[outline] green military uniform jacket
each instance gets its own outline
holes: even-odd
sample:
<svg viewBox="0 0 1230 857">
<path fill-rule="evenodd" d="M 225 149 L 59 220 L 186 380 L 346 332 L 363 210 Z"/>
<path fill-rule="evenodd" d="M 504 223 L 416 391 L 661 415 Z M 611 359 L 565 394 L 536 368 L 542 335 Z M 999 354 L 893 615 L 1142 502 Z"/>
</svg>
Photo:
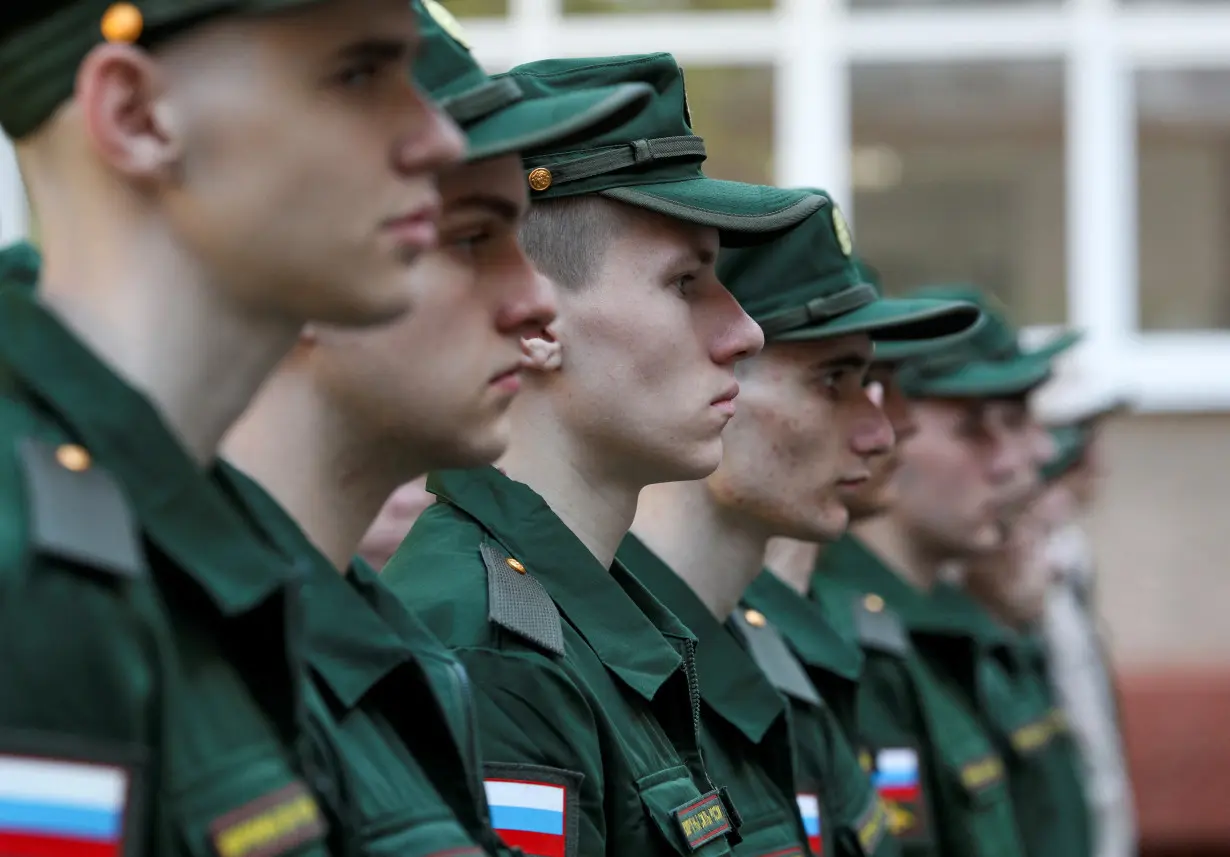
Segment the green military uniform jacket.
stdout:
<svg viewBox="0 0 1230 857">
<path fill-rule="evenodd" d="M 867 753 L 861 749 L 857 723 L 857 690 L 864 659 L 855 640 L 842 637 L 831 625 L 823 610 L 766 571 L 748 587 L 737 622 L 763 636 L 768 632 L 780 639 L 786 652 L 774 658 L 769 647 L 761 645 L 759 662 L 791 701 L 800 778 L 800 808 L 814 801 L 819 807 L 821 832 L 826 843 L 825 853 L 853 857 L 891 857 L 900 853 L 900 846 L 889 831 L 891 820 L 862 762 Z M 786 656 L 801 665 L 813 695 L 790 690 L 789 670 L 778 666 Z"/>
<path fill-rule="evenodd" d="M 1001 624 L 962 589 L 948 585 L 937 587 L 935 598 L 959 615 L 967 615 L 969 628 L 984 651 L 974 683 L 962 682 L 969 698 L 995 736 L 1007 767 L 1013 801 L 1027 853 L 1032 857 L 1085 857 L 1092 852 L 1092 831 L 1088 805 L 1081 778 L 1078 750 L 1067 728 L 1062 711 L 1055 705 L 1041 643 L 1030 635 L 1018 633 Z"/>
<path fill-rule="evenodd" d="M 0 825 L 0 851 L 22 853 L 91 846 L 120 854 L 273 857 L 340 852 L 335 810 L 324 786 L 336 783 L 337 771 L 310 750 L 304 639 L 300 619 L 301 570 L 260 541 L 145 398 L 121 380 L 37 301 L 28 282 L 0 286 L 0 772 L 0 779 L 18 787 Z"/>
<path fill-rule="evenodd" d="M 848 535 L 828 548 L 813 575 L 810 596 L 824 607 L 835 624 L 855 630 L 866 658 L 858 698 L 858 720 L 863 742 L 870 749 L 873 780 L 889 808 L 893 828 L 906 855 L 956 857 L 1024 857 L 1002 759 L 992 736 L 952 676 L 958 671 L 973 676 L 978 668 L 979 651 L 962 621 L 902 580 L 858 540 Z M 938 665 L 950 663 L 957 665 L 951 670 Z"/>
<path fill-rule="evenodd" d="M 788 710 L 784 701 L 731 630 L 716 619 L 691 588 L 639 539 L 629 534 L 617 553 L 625 567 L 697 636 L 696 669 L 701 698 L 701 748 L 705 764 L 714 779 L 728 789 L 742 820 L 735 855 L 801 857 L 809 852 L 797 802 Z"/>
<path fill-rule="evenodd" d="M 230 467 L 225 472 L 228 487 L 270 542 L 310 570 L 304 589 L 309 668 L 320 698 L 311 712 L 326 751 L 337 753 L 346 772 L 344 821 L 358 854 L 397 857 L 467 857 L 471 855 L 508 853 L 491 828 L 481 779 L 477 732 L 468 678 L 463 667 L 395 597 L 366 563 L 356 558 L 346 576 L 338 573 L 279 505 L 254 482 Z"/>
<path fill-rule="evenodd" d="M 727 854 L 736 819 L 704 769 L 699 750 L 699 695 L 696 690 L 695 637 L 619 564 L 604 569 L 535 491 L 492 468 L 434 474 L 427 485 L 441 500 L 422 515 L 381 576 L 465 664 L 473 685 L 482 737 L 483 770 L 493 825 L 507 843 L 544 857 L 615 855 Z"/>
</svg>

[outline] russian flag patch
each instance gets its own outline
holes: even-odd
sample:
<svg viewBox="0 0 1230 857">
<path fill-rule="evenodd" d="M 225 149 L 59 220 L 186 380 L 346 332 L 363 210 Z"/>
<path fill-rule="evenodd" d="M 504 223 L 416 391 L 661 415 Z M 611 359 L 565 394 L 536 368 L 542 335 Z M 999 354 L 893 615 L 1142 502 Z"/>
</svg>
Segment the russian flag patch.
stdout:
<svg viewBox="0 0 1230 857">
<path fill-rule="evenodd" d="M 0 857 L 121 857 L 125 815 L 128 804 L 131 774 L 126 767 L 47 757 L 0 754 Z"/>
<path fill-rule="evenodd" d="M 911 748 L 894 748 L 881 750 L 877 753 L 874 774 L 874 783 L 882 798 L 887 801 L 914 801 L 918 799 L 920 788 L 918 759 L 917 752 Z"/>
<path fill-rule="evenodd" d="M 524 780 L 487 778 L 484 782 L 493 827 L 506 845 L 520 848 L 528 855 L 535 857 L 566 857 L 567 849 L 568 799 L 567 788 L 562 785 Z"/>
<path fill-rule="evenodd" d="M 807 793 L 798 793 L 796 797 L 798 809 L 801 817 L 807 838 L 807 843 L 813 857 L 820 857 L 823 853 L 823 847 L 821 817 L 818 795 Z"/>
</svg>

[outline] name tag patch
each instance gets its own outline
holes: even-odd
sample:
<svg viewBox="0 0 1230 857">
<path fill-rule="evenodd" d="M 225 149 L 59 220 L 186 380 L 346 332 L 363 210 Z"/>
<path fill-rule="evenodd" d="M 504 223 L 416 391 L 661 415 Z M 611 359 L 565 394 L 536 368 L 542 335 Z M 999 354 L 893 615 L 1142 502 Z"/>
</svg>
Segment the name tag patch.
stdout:
<svg viewBox="0 0 1230 857">
<path fill-rule="evenodd" d="M 807 838 L 807 844 L 814 857 L 820 857 L 823 853 L 822 824 L 818 795 L 811 793 L 800 793 L 796 795 L 797 804 Z"/>
<path fill-rule="evenodd" d="M 327 831 L 327 824 L 315 799 L 302 783 L 296 782 L 259 798 L 214 820 L 209 826 L 210 838 L 219 857 L 274 857 L 309 841 L 323 837 Z"/>
<path fill-rule="evenodd" d="M 672 811 L 689 847 L 693 851 L 731 831 L 731 824 L 719 792 L 714 790 L 699 798 Z"/>
<path fill-rule="evenodd" d="M 123 851 L 124 820 L 128 806 L 132 772 L 121 766 L 47 757 L 0 754 L 0 855 L 49 855 L 53 857 L 119 857 Z"/>
</svg>

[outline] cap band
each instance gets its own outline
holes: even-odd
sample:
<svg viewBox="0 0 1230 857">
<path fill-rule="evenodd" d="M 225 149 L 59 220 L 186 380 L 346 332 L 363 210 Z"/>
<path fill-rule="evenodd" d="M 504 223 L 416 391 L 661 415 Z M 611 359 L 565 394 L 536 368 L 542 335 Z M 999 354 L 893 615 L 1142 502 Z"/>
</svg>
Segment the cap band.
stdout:
<svg viewBox="0 0 1230 857">
<path fill-rule="evenodd" d="M 522 100 L 524 95 L 516 81 L 508 78 L 490 80 L 459 94 L 439 99 L 440 107 L 459 125 L 468 125 Z"/>
<path fill-rule="evenodd" d="M 758 321 L 766 337 L 805 327 L 846 314 L 876 301 L 878 297 L 874 286 L 863 283 L 830 295 L 812 299 L 802 306 L 774 313 Z"/>
<path fill-rule="evenodd" d="M 560 165 L 540 164 L 536 168 L 545 167 L 550 170 L 553 185 L 580 180 L 620 170 L 629 167 L 658 161 L 682 159 L 694 159 L 703 160 L 707 155 L 703 139 L 696 136 L 680 136 L 637 140 L 596 150 L 593 154 L 570 160 Z"/>
</svg>

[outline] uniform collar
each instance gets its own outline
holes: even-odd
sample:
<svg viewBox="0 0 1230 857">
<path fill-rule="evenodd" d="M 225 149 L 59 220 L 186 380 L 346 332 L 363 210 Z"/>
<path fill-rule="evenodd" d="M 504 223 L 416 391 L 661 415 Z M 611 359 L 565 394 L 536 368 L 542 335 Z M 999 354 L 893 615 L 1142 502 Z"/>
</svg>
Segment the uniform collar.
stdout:
<svg viewBox="0 0 1230 857">
<path fill-rule="evenodd" d="M 308 643 L 307 662 L 347 709 L 353 708 L 370 689 L 401 664 L 414 659 L 408 646 L 364 597 L 361 591 L 338 572 L 310 541 L 297 524 L 258 484 L 230 465 L 223 463 L 221 473 L 235 495 L 251 512 L 257 526 L 278 549 L 296 558 L 310 570 L 304 587 L 303 600 Z"/>
<path fill-rule="evenodd" d="M 941 636 L 973 640 L 976 636 L 970 625 L 967 608 L 935 597 L 935 593 L 922 592 L 905 581 L 862 541 L 847 534 L 828 548 L 818 561 L 815 577 L 826 575 L 865 594 L 879 596 L 899 617 L 912 634 Z M 816 597 L 821 587 L 813 582 L 812 597 Z"/>
<path fill-rule="evenodd" d="M 1022 671 L 1030 665 L 1031 655 L 1024 636 L 998 620 L 962 587 L 949 583 L 938 584 L 932 594 L 933 601 L 954 617 L 959 618 L 969 630 L 970 634 L 982 651 L 998 659 L 1006 666 L 1014 671 Z"/>
<path fill-rule="evenodd" d="M 664 682 L 682 667 L 683 657 L 671 640 L 693 640 L 694 636 L 647 592 L 619 585 L 614 576 L 620 569 L 605 569 L 543 499 L 529 486 L 511 479 L 492 466 L 472 470 L 435 472 L 428 479 L 427 489 L 475 519 L 507 549 L 546 590 L 562 614 L 612 673 L 646 699 L 651 701 Z"/>
<path fill-rule="evenodd" d="M 398 636 L 409 643 L 416 655 L 432 651 L 448 658 L 448 651 L 420 619 L 407 608 L 380 578 L 378 572 L 361 557 L 354 556 L 346 581 Z"/>
<path fill-rule="evenodd" d="M 631 572 L 692 630 L 698 641 L 696 656 L 697 677 L 703 702 L 753 742 L 759 743 L 777 718 L 785 714 L 785 704 L 753 660 L 727 628 L 712 615 L 690 586 L 635 536 L 629 535 L 620 547 L 619 556 Z"/>
<path fill-rule="evenodd" d="M 745 594 L 744 603 L 763 614 L 785 639 L 798 657 L 810 667 L 827 671 L 850 681 L 857 681 L 861 675 L 863 660 L 861 649 L 854 640 L 842 637 L 832 625 L 820 604 L 801 595 L 766 569 L 753 582 Z"/>
<path fill-rule="evenodd" d="M 30 390 L 89 452 L 93 459 L 120 482 L 148 538 L 203 589 L 222 615 L 235 616 L 248 612 L 302 576 L 304 571 L 259 541 L 242 515 L 210 479 L 211 473 L 202 470 L 182 446 L 151 403 L 121 379 L 68 330 L 52 312 L 40 304 L 34 294 L 16 287 L 0 289 L 0 356 L 20 384 Z"/>
</svg>

